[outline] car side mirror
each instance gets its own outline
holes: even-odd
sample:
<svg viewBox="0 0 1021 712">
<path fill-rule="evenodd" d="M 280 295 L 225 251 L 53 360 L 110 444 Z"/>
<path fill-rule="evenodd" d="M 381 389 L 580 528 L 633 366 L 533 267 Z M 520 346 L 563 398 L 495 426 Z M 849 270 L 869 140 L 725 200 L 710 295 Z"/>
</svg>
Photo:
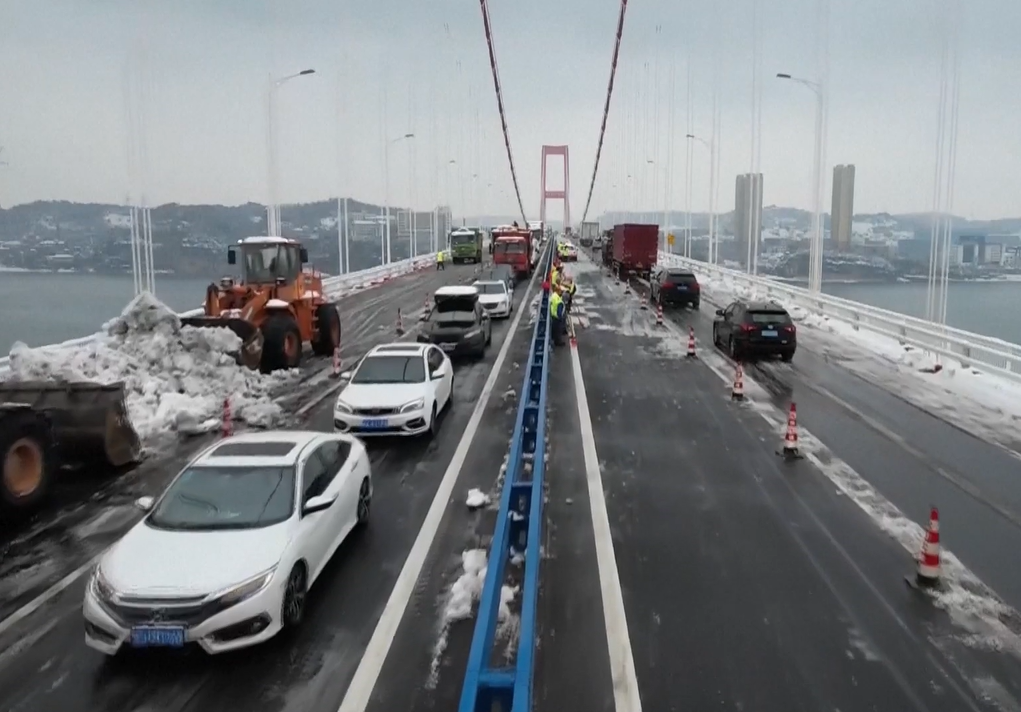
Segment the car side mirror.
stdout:
<svg viewBox="0 0 1021 712">
<path fill-rule="evenodd" d="M 716 309 L 714 313 L 718 316 L 724 316 L 724 311 L 721 309 Z"/>
<path fill-rule="evenodd" d="M 339 380 L 343 381 L 347 381 L 351 379 L 352 375 L 352 371 L 345 371 L 339 374 Z"/>
<path fill-rule="evenodd" d="M 148 496 L 143 496 L 136 499 L 134 504 L 136 508 L 144 512 L 149 512 L 152 508 L 155 501 L 154 497 Z"/>
<path fill-rule="evenodd" d="M 299 258 L 301 263 L 304 264 L 309 262 L 309 254 L 306 248 L 302 247 L 299 251 Z"/>
<path fill-rule="evenodd" d="M 432 372 L 430 376 L 431 380 L 438 380 L 442 379 L 445 375 L 445 369 L 442 365 L 436 369 L 436 370 Z"/>
<path fill-rule="evenodd" d="M 227 261 L 229 265 L 237 265 L 237 253 L 232 249 L 228 249 Z"/>
<path fill-rule="evenodd" d="M 337 500 L 337 495 L 320 495 L 309 499 L 304 505 L 302 509 L 302 515 L 308 515 L 329 509 Z"/>
</svg>

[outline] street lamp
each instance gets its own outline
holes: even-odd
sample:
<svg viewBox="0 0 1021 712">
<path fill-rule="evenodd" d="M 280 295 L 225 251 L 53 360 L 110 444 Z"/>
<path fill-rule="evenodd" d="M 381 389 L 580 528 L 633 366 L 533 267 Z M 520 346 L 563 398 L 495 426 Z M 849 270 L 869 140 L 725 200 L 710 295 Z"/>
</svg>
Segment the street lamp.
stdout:
<svg viewBox="0 0 1021 712">
<path fill-rule="evenodd" d="M 710 153 L 709 205 L 709 253 L 707 261 L 713 262 L 713 202 L 712 198 L 713 184 L 713 146 L 709 141 L 690 133 L 685 135 L 688 141 L 696 141 L 700 143 L 708 149 Z M 691 215 L 690 194 L 686 211 L 686 233 L 685 256 L 691 258 Z M 690 162 L 687 168 L 689 174 L 688 183 L 690 192 L 692 168 Z"/>
<path fill-rule="evenodd" d="M 812 235 L 810 243 L 809 274 L 809 291 L 821 292 L 821 283 L 823 248 L 822 192 L 823 174 L 822 158 L 826 87 L 822 83 L 796 77 L 786 73 L 777 73 L 776 78 L 792 81 L 807 87 L 816 95 L 817 100 L 813 173 L 813 214 Z"/>
<path fill-rule="evenodd" d="M 646 163 L 655 169 L 660 167 L 664 182 L 664 201 L 662 214 L 663 226 L 664 251 L 668 251 L 669 247 L 666 243 L 668 228 L 668 212 L 667 201 L 668 191 L 666 191 L 666 184 L 668 180 L 668 166 L 660 166 L 652 159 L 647 159 Z M 655 187 L 655 179 L 654 181 L 654 189 Z"/>
<path fill-rule="evenodd" d="M 411 139 L 415 137 L 414 133 L 408 133 L 387 141 L 384 146 L 384 170 L 385 196 L 385 218 L 386 222 L 385 231 L 385 248 L 383 252 L 383 263 L 388 264 L 391 260 L 391 239 L 390 216 L 389 185 L 389 146 L 404 140 Z"/>
<path fill-rule="evenodd" d="M 276 90 L 285 83 L 299 77 L 315 74 L 315 69 L 306 69 L 291 75 L 276 79 L 270 74 L 267 95 L 267 133 L 266 137 L 267 149 L 267 181 L 269 192 L 269 198 L 267 206 L 267 236 L 278 236 L 280 232 L 279 211 L 277 192 L 277 149 L 275 129 L 276 125 L 275 114 L 276 110 L 275 103 Z"/>
</svg>

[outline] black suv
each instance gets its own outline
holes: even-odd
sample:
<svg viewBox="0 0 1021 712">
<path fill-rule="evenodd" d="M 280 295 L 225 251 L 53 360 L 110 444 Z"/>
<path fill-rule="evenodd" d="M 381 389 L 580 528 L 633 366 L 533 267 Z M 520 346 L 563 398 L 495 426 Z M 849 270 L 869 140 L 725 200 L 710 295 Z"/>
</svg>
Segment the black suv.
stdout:
<svg viewBox="0 0 1021 712">
<path fill-rule="evenodd" d="M 700 286 L 696 277 L 692 272 L 684 269 L 656 266 L 650 276 L 650 301 L 661 306 L 690 305 L 694 309 L 700 309 Z"/>
<path fill-rule="evenodd" d="M 452 356 L 470 355 L 479 358 L 483 357 L 492 339 L 492 323 L 490 317 L 479 301 L 478 291 L 474 287 L 451 286 L 440 288 L 434 295 L 435 305 L 426 317 L 422 332 L 417 337 L 418 343 L 433 343 Z"/>
<path fill-rule="evenodd" d="M 790 361 L 796 350 L 796 328 L 787 310 L 775 302 L 749 301 L 735 301 L 725 309 L 717 309 L 713 327 L 713 340 L 716 347 L 725 348 L 733 359 L 768 357 L 779 355 L 784 361 Z"/>
</svg>

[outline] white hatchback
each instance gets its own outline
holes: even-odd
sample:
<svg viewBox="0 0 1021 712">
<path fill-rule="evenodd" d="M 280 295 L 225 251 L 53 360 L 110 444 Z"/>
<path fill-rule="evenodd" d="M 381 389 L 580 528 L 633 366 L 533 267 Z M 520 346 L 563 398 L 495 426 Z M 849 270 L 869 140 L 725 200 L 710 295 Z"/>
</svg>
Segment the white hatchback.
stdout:
<svg viewBox="0 0 1021 712">
<path fill-rule="evenodd" d="M 270 431 L 229 437 L 209 447 L 183 469 L 159 498 L 143 497 L 135 504 L 147 514 L 103 555 L 88 581 L 83 606 L 86 645 L 112 656 L 123 648 L 181 648 L 195 643 L 210 653 L 219 653 L 263 643 L 285 628 L 299 625 L 304 617 L 306 596 L 322 570 L 349 533 L 368 521 L 372 492 L 371 470 L 364 446 L 356 437 L 333 433 L 290 431 Z"/>
<path fill-rule="evenodd" d="M 337 430 L 362 436 L 410 436 L 436 432 L 438 416 L 452 400 L 453 365 L 445 353 L 438 347 L 428 344 L 399 342 L 375 347 L 362 360 L 349 376 L 349 383 L 339 392 L 334 408 L 334 425 Z"/>
</svg>

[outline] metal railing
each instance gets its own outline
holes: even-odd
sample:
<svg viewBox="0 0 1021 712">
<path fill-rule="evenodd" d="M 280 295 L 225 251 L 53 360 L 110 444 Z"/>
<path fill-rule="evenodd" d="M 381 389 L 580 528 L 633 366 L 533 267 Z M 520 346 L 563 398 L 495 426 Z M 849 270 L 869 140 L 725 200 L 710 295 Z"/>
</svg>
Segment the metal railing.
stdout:
<svg viewBox="0 0 1021 712">
<path fill-rule="evenodd" d="M 722 281 L 729 290 L 747 290 L 757 298 L 776 299 L 788 306 L 798 306 L 810 312 L 849 323 L 854 328 L 876 333 L 925 351 L 958 361 L 967 366 L 980 366 L 985 370 L 1021 383 L 1021 346 L 993 337 L 986 336 L 834 296 L 817 293 L 767 277 L 754 275 L 667 253 L 660 253 L 660 263 L 688 268 Z"/>
<path fill-rule="evenodd" d="M 436 258 L 434 253 L 350 273 L 323 279 L 324 290 L 328 298 L 335 299 L 343 295 L 346 290 L 360 289 L 383 283 L 390 279 L 433 265 Z M 60 350 L 93 343 L 96 334 L 49 345 L 37 347 L 43 350 Z M 0 378 L 9 371 L 9 357 L 0 357 Z M 181 317 L 201 315 L 203 309 L 200 308 L 181 313 Z"/>
<path fill-rule="evenodd" d="M 511 712 L 526 712 L 531 709 L 542 528 L 545 463 L 546 405 L 550 340 L 549 293 L 540 294 L 536 323 L 533 331 L 501 498 L 463 684 L 458 712 L 490 712 L 495 709 Z M 511 666 L 494 668 L 494 646 L 507 562 L 514 552 L 524 555 L 519 633 L 515 663 Z M 549 273 L 553 250 L 548 248 L 539 263 L 543 279 Z"/>
</svg>

